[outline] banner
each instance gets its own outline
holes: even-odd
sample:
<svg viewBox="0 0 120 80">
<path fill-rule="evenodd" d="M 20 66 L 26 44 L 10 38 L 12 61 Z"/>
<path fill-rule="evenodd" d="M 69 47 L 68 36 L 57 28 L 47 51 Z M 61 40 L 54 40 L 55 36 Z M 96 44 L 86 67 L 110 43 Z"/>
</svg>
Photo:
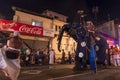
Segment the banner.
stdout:
<svg viewBox="0 0 120 80">
<path fill-rule="evenodd" d="M 116 38 L 115 34 L 115 30 L 114 21 L 113 20 L 108 22 L 107 22 L 101 25 L 97 28 L 100 32 L 105 34 L 113 38 Z"/>
<path fill-rule="evenodd" d="M 54 30 L 52 29 L 43 28 L 43 36 L 55 37 L 54 36 Z"/>
<path fill-rule="evenodd" d="M 43 27 L 34 26 L 27 24 L 20 23 L 16 22 L 14 22 L 7 20 L 0 20 L 0 30 L 3 31 L 13 31 L 11 32 L 15 31 L 19 31 L 21 33 L 26 34 L 30 34 L 34 35 L 43 36 Z"/>
</svg>

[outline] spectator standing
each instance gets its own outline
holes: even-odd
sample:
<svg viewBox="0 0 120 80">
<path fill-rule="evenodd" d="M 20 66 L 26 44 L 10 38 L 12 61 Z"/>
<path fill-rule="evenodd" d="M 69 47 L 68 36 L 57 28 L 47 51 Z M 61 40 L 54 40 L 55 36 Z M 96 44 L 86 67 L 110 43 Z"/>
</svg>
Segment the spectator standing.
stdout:
<svg viewBox="0 0 120 80">
<path fill-rule="evenodd" d="M 71 64 L 72 62 L 72 56 L 70 51 L 68 51 L 68 63 Z"/>
<path fill-rule="evenodd" d="M 44 54 L 43 53 L 43 49 L 40 49 L 38 54 L 39 58 L 39 63 L 43 65 Z"/>
<path fill-rule="evenodd" d="M 39 64 L 39 49 L 38 49 L 35 54 L 35 64 Z"/>
<path fill-rule="evenodd" d="M 110 65 L 110 58 L 109 51 L 110 50 L 106 49 L 106 55 L 105 62 L 105 66 Z"/>
<path fill-rule="evenodd" d="M 119 53 L 117 47 L 115 47 L 114 52 L 113 58 L 114 60 L 114 66 L 120 66 L 119 57 Z"/>
<path fill-rule="evenodd" d="M 43 51 L 44 57 L 43 62 L 45 65 L 48 64 L 48 60 L 49 62 L 48 57 L 48 49 L 46 47 Z"/>
<path fill-rule="evenodd" d="M 62 50 L 62 54 L 61 63 L 64 64 L 65 64 L 65 53 L 63 48 Z"/>
<path fill-rule="evenodd" d="M 109 49 L 110 57 L 110 64 L 113 65 L 114 65 L 114 61 L 113 57 L 114 53 L 114 49 L 112 45 Z"/>
<path fill-rule="evenodd" d="M 26 53 L 25 64 L 27 67 L 30 63 L 30 55 L 31 53 L 30 49 L 26 49 Z"/>
<path fill-rule="evenodd" d="M 52 48 L 49 53 L 49 64 L 54 64 L 55 54 L 54 50 Z"/>
<path fill-rule="evenodd" d="M 34 49 L 32 49 L 30 55 L 30 64 L 33 64 L 34 66 L 35 62 L 35 58 L 36 50 Z"/>
</svg>

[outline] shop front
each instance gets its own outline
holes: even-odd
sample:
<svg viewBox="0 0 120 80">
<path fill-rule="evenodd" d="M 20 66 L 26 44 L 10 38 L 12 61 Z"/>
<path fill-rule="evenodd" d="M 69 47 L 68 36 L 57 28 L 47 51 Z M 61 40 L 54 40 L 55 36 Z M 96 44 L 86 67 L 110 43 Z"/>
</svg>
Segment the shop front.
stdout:
<svg viewBox="0 0 120 80">
<path fill-rule="evenodd" d="M 2 31 L 10 33 L 15 31 L 19 31 L 20 33 L 20 37 L 26 41 L 24 42 L 27 42 L 31 48 L 35 49 L 44 48 L 48 48 L 48 45 L 50 44 L 48 44 L 51 38 L 54 37 L 54 31 L 51 29 L 46 29 L 42 27 L 34 26 L 27 24 L 20 23 L 16 22 L 14 22 L 7 20 L 0 20 L 0 31 Z"/>
</svg>

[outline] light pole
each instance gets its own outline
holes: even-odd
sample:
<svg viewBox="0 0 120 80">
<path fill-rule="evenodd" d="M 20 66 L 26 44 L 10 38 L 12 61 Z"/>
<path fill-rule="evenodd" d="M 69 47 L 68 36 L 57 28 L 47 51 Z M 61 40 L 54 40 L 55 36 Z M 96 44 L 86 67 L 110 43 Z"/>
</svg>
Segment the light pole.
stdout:
<svg viewBox="0 0 120 80">
<path fill-rule="evenodd" d="M 97 13 L 98 15 L 99 10 L 98 6 L 96 6 L 92 8 L 92 12 L 94 15 L 95 22 L 97 23 L 98 18 Z"/>
</svg>

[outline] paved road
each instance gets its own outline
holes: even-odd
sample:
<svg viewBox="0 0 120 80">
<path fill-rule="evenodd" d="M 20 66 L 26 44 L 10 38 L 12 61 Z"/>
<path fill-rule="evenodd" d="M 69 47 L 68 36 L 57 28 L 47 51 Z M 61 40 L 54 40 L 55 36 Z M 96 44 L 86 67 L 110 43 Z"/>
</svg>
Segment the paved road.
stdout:
<svg viewBox="0 0 120 80">
<path fill-rule="evenodd" d="M 43 69 L 45 68 L 39 69 L 40 68 L 32 69 L 31 67 L 31 70 L 26 70 L 22 71 L 19 79 L 22 80 L 120 80 L 120 67 L 113 67 L 106 69 L 101 69 L 103 70 L 99 69 L 97 73 L 98 74 L 93 74 L 90 70 L 84 71 L 77 71 L 77 72 L 72 70 L 73 65 L 58 65 L 53 68 L 47 68 Z M 31 71 L 27 73 L 24 72 L 27 71 Z M 25 76 L 29 76 L 30 77 L 25 77 Z M 36 74 L 33 73 L 36 72 Z M 34 71 L 35 70 L 37 71 Z"/>
<path fill-rule="evenodd" d="M 74 74 L 72 69 L 74 65 L 57 65 L 53 66 L 45 66 L 37 67 L 39 66 L 35 67 L 33 67 L 29 68 L 31 67 L 27 68 L 29 67 L 23 68 L 22 67 L 21 73 L 19 79 L 20 80 L 47 80 L 51 78 L 62 77 L 60 76 L 65 76 L 69 75 Z M 28 76 L 30 77 L 25 77 Z"/>
<path fill-rule="evenodd" d="M 98 73 L 96 74 L 91 73 L 91 72 L 79 74 L 66 76 L 62 77 L 52 78 L 48 80 L 120 80 L 120 69 L 106 69 L 104 70 L 98 71 Z"/>
<path fill-rule="evenodd" d="M 54 67 L 52 66 L 53 67 L 49 66 L 40 66 L 30 67 L 26 67 L 22 68 L 19 78 L 19 80 L 120 80 L 120 67 L 111 67 L 107 69 L 101 69 L 103 70 L 99 69 L 97 73 L 98 74 L 93 74 L 90 70 L 82 71 L 77 71 L 77 72 L 72 70 L 73 66 L 74 65 L 55 65 Z M 9 79 L 4 79 L 0 78 L 0 80 L 7 80 Z M 1 75 L 0 77 L 2 77 Z"/>
</svg>

